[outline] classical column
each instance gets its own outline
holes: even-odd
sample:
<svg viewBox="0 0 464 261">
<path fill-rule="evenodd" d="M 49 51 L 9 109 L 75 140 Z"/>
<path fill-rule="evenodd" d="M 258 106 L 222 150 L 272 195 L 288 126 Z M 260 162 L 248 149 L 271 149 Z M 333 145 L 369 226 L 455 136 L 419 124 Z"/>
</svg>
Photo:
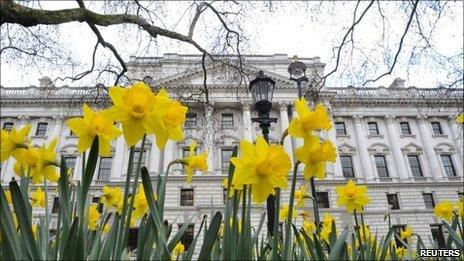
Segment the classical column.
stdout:
<svg viewBox="0 0 464 261">
<path fill-rule="evenodd" d="M 251 114 L 250 110 L 251 104 L 247 102 L 245 102 L 242 104 L 243 114 L 243 134 L 245 139 L 249 141 L 252 141 L 252 129 Z"/>
<path fill-rule="evenodd" d="M 362 118 L 364 118 L 360 115 L 353 115 L 354 122 L 355 127 L 356 139 L 358 149 L 360 158 L 361 160 L 361 167 L 364 179 L 367 181 L 372 181 L 374 178 L 374 172 L 372 166 L 371 157 L 368 152 L 367 149 L 364 130 L 362 122 Z"/>
<path fill-rule="evenodd" d="M 438 160 L 436 153 L 433 147 L 433 143 L 431 142 L 433 138 L 429 128 L 429 124 L 426 119 L 426 116 L 418 116 L 419 133 L 428 161 L 430 165 L 430 170 L 434 179 L 442 180 L 444 175 L 443 174 L 440 166 Z"/>
<path fill-rule="evenodd" d="M 405 180 L 409 179 L 407 168 L 405 161 L 405 157 L 403 154 L 398 141 L 399 137 L 399 133 L 397 132 L 396 125 L 395 116 L 391 115 L 388 115 L 384 118 L 386 118 L 387 127 L 387 131 L 391 146 L 392 147 L 393 157 L 395 161 L 396 169 L 400 180 Z"/>
<path fill-rule="evenodd" d="M 337 154 L 336 161 L 332 164 L 333 166 L 333 171 L 334 179 L 345 179 L 343 175 L 343 172 L 340 159 L 340 155 L 338 151 L 337 144 L 336 135 L 335 124 L 332 116 L 331 119 L 332 128 L 328 131 L 327 136 L 328 136 L 328 140 L 332 142 L 334 146 L 337 150 Z M 330 103 L 326 102 L 325 105 L 327 107 L 328 111 L 331 111 L 331 107 Z"/>
<path fill-rule="evenodd" d="M 296 138 L 292 137 L 291 140 L 292 148 L 295 150 L 300 147 L 303 146 L 304 140 L 303 142 L 303 138 Z M 292 114 L 293 118 L 298 117 L 298 114 L 294 105 L 293 104 L 289 105 L 292 107 Z M 298 167 L 298 171 L 301 172 L 304 170 L 304 165 L 302 164 L 301 163 Z M 296 157 L 294 157 L 294 161 L 296 161 Z"/>
<path fill-rule="evenodd" d="M 462 125 L 456 123 L 455 120 L 455 116 L 450 116 L 449 115 L 448 120 L 449 127 L 451 131 L 451 136 L 455 145 L 456 145 L 456 149 L 459 156 L 460 157 L 457 158 L 462 159 L 464 156 L 463 150 L 464 144 L 463 146 L 464 139 L 463 135 L 459 130 L 464 128 Z M 462 160 L 461 159 L 461 164 L 462 164 Z"/>
<path fill-rule="evenodd" d="M 62 138 L 61 131 L 62 131 L 63 123 L 64 118 L 61 116 L 55 116 L 53 117 L 54 123 L 53 128 L 51 133 L 49 137 L 48 138 L 48 142 L 50 142 L 53 138 L 57 138 L 57 148 L 58 148 Z"/>
<path fill-rule="evenodd" d="M 116 140 L 116 147 L 113 160 L 113 166 L 114 166 L 111 172 L 111 181 L 117 180 L 121 180 L 122 177 L 126 174 L 127 168 L 127 161 L 124 156 L 127 152 L 123 135 L 120 135 Z"/>
<path fill-rule="evenodd" d="M 166 144 L 163 152 L 164 154 L 164 160 L 163 171 L 166 171 L 168 165 L 173 159 L 174 161 L 174 141 L 170 140 L 168 140 Z M 171 172 L 173 170 L 172 166 L 171 168 Z"/>
<path fill-rule="evenodd" d="M 279 102 L 280 118 L 281 129 L 283 133 L 289 126 L 288 107 L 288 103 L 286 102 L 281 102 L 280 104 Z M 283 145 L 288 154 L 289 154 L 292 161 L 293 163 L 293 150 L 290 137 L 286 137 Z"/>
<path fill-rule="evenodd" d="M 159 170 L 161 157 L 161 152 L 157 146 L 156 144 L 156 140 L 153 135 L 152 138 L 153 136 L 153 141 L 152 141 L 150 157 L 149 162 L 149 171 L 154 173 L 154 176 L 157 176 Z"/>
</svg>

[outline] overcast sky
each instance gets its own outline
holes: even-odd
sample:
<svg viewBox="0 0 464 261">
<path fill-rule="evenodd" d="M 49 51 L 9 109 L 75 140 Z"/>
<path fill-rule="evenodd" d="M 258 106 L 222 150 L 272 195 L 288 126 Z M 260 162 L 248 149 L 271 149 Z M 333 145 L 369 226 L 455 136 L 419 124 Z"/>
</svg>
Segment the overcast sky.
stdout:
<svg viewBox="0 0 464 261">
<path fill-rule="evenodd" d="M 247 9 L 243 16 L 238 17 L 248 42 L 241 53 L 247 54 L 264 54 L 285 53 L 291 56 L 307 57 L 320 56 L 322 62 L 327 63 L 326 72 L 332 69 L 335 61 L 332 48 L 340 42 L 352 20 L 355 2 L 346 2 L 324 3 L 320 9 L 316 9 L 316 3 L 305 4 L 293 2 L 279 2 L 269 11 L 266 5 L 256 5 Z M 382 24 L 376 12 L 369 13 L 355 30 L 355 43 L 359 48 L 358 52 L 364 51 L 372 53 L 371 60 L 379 64 L 388 63 L 380 53 L 389 52 L 393 56 L 406 23 L 408 13 L 398 12 L 397 3 L 381 3 L 386 6 L 385 15 L 389 17 L 387 27 L 387 37 L 380 46 L 378 41 L 382 30 Z M 438 82 L 446 82 L 449 72 L 446 64 L 441 64 L 442 69 L 432 58 L 422 56 L 417 58 L 412 65 L 406 66 L 405 61 L 409 59 L 403 55 L 392 76 L 389 76 L 369 85 L 374 86 L 384 85 L 388 86 L 395 77 L 406 78 L 406 84 L 421 87 L 435 87 Z M 431 43 L 440 54 L 453 55 L 463 53 L 463 2 L 450 3 L 452 12 L 446 12 L 437 24 Z M 88 68 L 96 38 L 85 23 L 69 23 L 60 27 L 57 37 L 82 65 L 75 73 Z M 60 71 L 48 69 L 47 65 L 31 66 L 25 68 L 22 64 L 12 61 L 7 63 L 2 57 L 1 66 L 1 85 L 6 86 L 26 86 L 38 84 L 38 78 L 47 75 L 53 78 L 72 72 L 67 69 Z M 131 42 L 138 37 L 148 38 L 145 34 L 138 36 L 135 30 L 122 31 L 117 26 L 106 28 L 100 28 L 105 39 L 114 44 L 127 62 L 130 55 L 147 55 L 144 51 L 139 49 Z M 184 13 L 188 3 L 169 2 L 165 4 L 165 16 L 162 21 L 166 27 L 185 34 L 193 13 Z M 194 48 L 182 43 L 159 37 L 156 48 L 151 48 L 147 54 L 161 56 L 166 52 L 187 53 L 198 53 Z M 356 68 L 348 75 L 342 76 L 338 73 L 329 79 L 327 85 L 334 86 L 359 85 L 355 76 L 367 73 L 358 65 L 361 59 L 354 57 L 347 69 Z M 208 15 L 199 22 L 194 39 L 207 45 L 211 30 L 219 23 Z M 42 2 L 43 9 L 61 9 L 78 7 L 74 1 L 56 2 Z M 91 77 L 79 82 L 59 82 L 58 85 L 94 85 Z M 105 63 L 112 58 L 108 51 L 100 48 L 99 63 Z M 407 51 L 417 44 L 417 39 L 412 36 L 406 39 L 404 50 Z M 379 66 L 378 71 L 366 72 L 376 76 L 384 72 L 386 68 Z M 101 10 L 99 4 L 86 3 L 94 10 Z M 361 11 L 369 2 L 364 2 L 358 7 Z M 351 49 L 346 49 L 342 51 L 346 57 Z M 105 84 L 111 84 L 110 78 Z"/>
</svg>

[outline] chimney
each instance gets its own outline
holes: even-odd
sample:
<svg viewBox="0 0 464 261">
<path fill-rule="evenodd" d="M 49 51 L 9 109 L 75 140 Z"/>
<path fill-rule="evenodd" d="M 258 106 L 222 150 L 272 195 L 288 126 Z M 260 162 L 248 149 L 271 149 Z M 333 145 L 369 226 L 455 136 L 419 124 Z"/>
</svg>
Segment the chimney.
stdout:
<svg viewBox="0 0 464 261">
<path fill-rule="evenodd" d="M 398 77 L 396 78 L 395 78 L 393 82 L 390 84 L 389 88 L 404 88 L 405 86 L 405 80 Z"/>
<path fill-rule="evenodd" d="M 54 87 L 54 85 L 51 80 L 48 76 L 43 76 L 45 77 L 39 78 L 40 86 L 40 87 L 45 88 L 50 87 Z"/>
</svg>

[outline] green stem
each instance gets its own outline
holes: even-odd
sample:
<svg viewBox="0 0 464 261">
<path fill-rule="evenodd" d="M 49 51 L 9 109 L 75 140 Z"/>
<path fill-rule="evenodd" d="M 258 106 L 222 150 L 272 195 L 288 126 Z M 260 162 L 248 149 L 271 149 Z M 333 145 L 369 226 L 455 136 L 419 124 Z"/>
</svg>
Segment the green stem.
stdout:
<svg viewBox="0 0 464 261">
<path fill-rule="evenodd" d="M 320 231 L 320 225 L 319 227 L 320 222 L 319 211 L 318 206 L 317 195 L 314 177 L 311 177 L 310 180 L 311 193 L 313 198 L 312 203 L 313 201 L 314 218 L 315 216 L 316 230 L 318 234 Z"/>
<path fill-rule="evenodd" d="M 362 245 L 361 235 L 359 229 L 360 231 L 360 227 L 358 222 L 356 210 L 354 210 L 354 213 L 353 211 L 356 227 L 355 226 L 356 233 L 357 231 L 359 246 L 361 254 L 362 253 L 362 249 L 363 243 Z"/>
<path fill-rule="evenodd" d="M 275 200 L 275 204 L 274 225 L 274 234 L 272 235 L 273 239 L 272 256 L 271 260 L 277 260 L 278 255 L 277 251 L 280 237 L 279 226 L 280 205 L 280 195 L 281 191 L 280 188 L 276 188 Z"/>
<path fill-rule="evenodd" d="M 365 241 L 366 243 L 367 241 L 365 229 L 365 226 L 364 219 L 362 211 L 360 214 L 361 220 L 361 227 L 363 235 L 363 237 Z"/>
<path fill-rule="evenodd" d="M 291 224 L 293 213 L 294 200 L 296 184 L 297 174 L 298 170 L 298 166 L 301 162 L 297 161 L 294 166 L 290 193 L 290 197 L 288 215 L 285 225 L 285 236 L 284 253 L 283 258 L 287 260 L 291 259 L 291 245 L 290 247 L 292 237 L 290 227 L 291 229 Z"/>
</svg>

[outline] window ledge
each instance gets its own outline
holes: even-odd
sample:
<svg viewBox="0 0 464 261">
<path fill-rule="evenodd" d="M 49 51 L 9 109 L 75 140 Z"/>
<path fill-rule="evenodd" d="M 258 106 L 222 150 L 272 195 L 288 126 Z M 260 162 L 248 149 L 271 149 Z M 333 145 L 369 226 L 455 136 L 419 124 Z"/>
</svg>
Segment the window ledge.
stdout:
<svg viewBox="0 0 464 261">
<path fill-rule="evenodd" d="M 46 135 L 34 135 L 30 137 L 34 139 L 37 138 L 46 139 L 49 137 Z"/>
<path fill-rule="evenodd" d="M 448 135 L 444 134 L 433 134 L 432 137 L 435 138 L 448 138 Z"/>
<path fill-rule="evenodd" d="M 64 139 L 71 139 L 78 138 L 78 136 L 76 135 L 68 135 L 64 137 L 66 138 Z"/>
<path fill-rule="evenodd" d="M 400 137 L 403 138 L 416 138 L 416 135 L 412 134 L 401 134 Z"/>
<path fill-rule="evenodd" d="M 336 134 L 336 138 L 351 138 L 351 136 L 347 134 Z"/>
<path fill-rule="evenodd" d="M 428 179 L 425 177 L 413 177 L 414 181 L 425 181 Z"/>
<path fill-rule="evenodd" d="M 233 126 L 232 127 L 228 127 L 222 126 L 222 129 L 227 130 L 237 130 L 237 127 Z"/>
<path fill-rule="evenodd" d="M 386 182 L 390 181 L 391 183 L 392 179 L 391 177 L 379 177 L 379 180 L 385 182 Z"/>
<path fill-rule="evenodd" d="M 448 176 L 448 178 L 447 176 L 448 180 L 454 181 L 459 180 L 462 178 L 459 176 Z"/>
<path fill-rule="evenodd" d="M 378 134 L 368 134 L 367 137 L 370 138 L 384 138 L 384 135 Z"/>
</svg>

